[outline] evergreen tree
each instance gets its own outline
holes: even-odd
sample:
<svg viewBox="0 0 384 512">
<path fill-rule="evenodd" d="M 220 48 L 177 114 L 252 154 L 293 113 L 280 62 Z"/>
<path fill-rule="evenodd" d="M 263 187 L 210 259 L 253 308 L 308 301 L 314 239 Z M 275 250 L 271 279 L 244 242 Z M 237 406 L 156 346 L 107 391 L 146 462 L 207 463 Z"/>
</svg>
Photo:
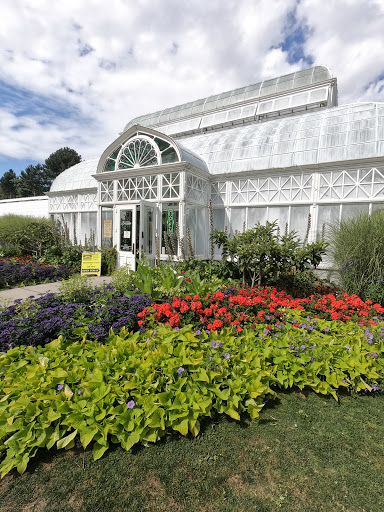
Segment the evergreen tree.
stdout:
<svg viewBox="0 0 384 512">
<path fill-rule="evenodd" d="M 11 199 L 17 197 L 18 189 L 17 191 L 18 183 L 18 179 L 14 171 L 11 169 L 4 173 L 0 180 L 0 195 L 2 199 Z"/>
<path fill-rule="evenodd" d="M 30 165 L 23 171 L 21 172 L 18 184 L 18 192 L 20 197 L 38 196 L 49 190 L 49 185 L 47 185 L 45 174 L 45 167 L 40 164 L 35 165 L 37 166 Z"/>
<path fill-rule="evenodd" d="M 68 147 L 63 148 L 59 149 L 50 155 L 45 161 L 45 171 L 46 181 L 49 188 L 52 182 L 59 174 L 65 170 L 81 161 L 81 156 L 74 150 Z"/>
</svg>

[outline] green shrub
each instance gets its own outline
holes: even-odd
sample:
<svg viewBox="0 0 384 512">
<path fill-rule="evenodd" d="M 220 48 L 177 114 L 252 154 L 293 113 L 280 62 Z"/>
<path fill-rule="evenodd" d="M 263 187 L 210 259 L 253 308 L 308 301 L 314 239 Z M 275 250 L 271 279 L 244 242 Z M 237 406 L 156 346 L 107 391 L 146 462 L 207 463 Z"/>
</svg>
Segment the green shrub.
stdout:
<svg viewBox="0 0 384 512">
<path fill-rule="evenodd" d="M 19 246 L 12 244 L 2 244 L 4 245 L 0 245 L 0 256 L 7 258 L 8 257 L 19 257 L 23 256 L 23 252 Z"/>
<path fill-rule="evenodd" d="M 330 236 L 330 253 L 336 265 L 341 286 L 350 294 L 355 294 L 364 300 L 371 300 L 380 304 L 384 304 L 384 210 L 372 212 L 372 215 L 363 214 L 344 220 L 338 225 L 332 226 Z"/>
<path fill-rule="evenodd" d="M 237 233 L 233 236 L 221 230 L 215 230 L 210 234 L 211 242 L 222 248 L 222 258 L 223 266 L 229 262 L 242 274 L 243 284 L 258 285 L 269 285 L 289 287 L 294 280 L 295 274 L 318 266 L 328 244 L 321 240 L 308 244 L 304 244 L 293 230 L 281 236 L 276 222 L 266 222 L 265 227 L 259 223 L 253 228 L 241 233 Z"/>
<path fill-rule="evenodd" d="M 45 250 L 54 244 L 54 236 L 52 231 L 52 227 L 50 219 L 9 214 L 0 217 L 0 242 L 1 246 L 15 246 L 21 255 L 33 255 L 37 257 L 41 257 Z"/>
<path fill-rule="evenodd" d="M 117 258 L 117 252 L 116 247 L 111 247 L 107 248 L 101 248 L 101 271 L 102 275 L 106 275 L 110 276 L 114 272 L 116 268 Z"/>
<path fill-rule="evenodd" d="M 68 304 L 75 303 L 87 303 L 91 294 L 93 290 L 92 286 L 89 280 L 86 276 L 82 276 L 76 273 L 67 280 L 62 281 L 60 285 L 59 294 L 63 302 Z"/>
</svg>

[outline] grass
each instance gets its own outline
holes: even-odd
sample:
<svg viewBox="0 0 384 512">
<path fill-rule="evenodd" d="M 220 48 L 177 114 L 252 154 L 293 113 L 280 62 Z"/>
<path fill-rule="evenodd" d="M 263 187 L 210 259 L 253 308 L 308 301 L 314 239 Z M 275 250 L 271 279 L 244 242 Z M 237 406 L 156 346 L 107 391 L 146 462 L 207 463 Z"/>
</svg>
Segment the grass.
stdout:
<svg viewBox="0 0 384 512">
<path fill-rule="evenodd" d="M 279 394 L 279 400 L 268 403 L 258 419 L 236 422 L 224 417 L 206 421 L 200 435 L 195 439 L 172 435 L 149 447 L 138 447 L 126 452 L 118 447 L 107 452 L 102 459 L 93 462 L 91 452 L 76 448 L 64 453 L 44 450 L 30 465 L 22 477 L 13 471 L 0 482 L 0 512 L 141 512 L 145 511 L 200 512 L 381 512 L 384 508 L 384 395 L 368 396 L 342 396 L 339 405 L 335 400 L 316 395 L 291 392 Z"/>
</svg>

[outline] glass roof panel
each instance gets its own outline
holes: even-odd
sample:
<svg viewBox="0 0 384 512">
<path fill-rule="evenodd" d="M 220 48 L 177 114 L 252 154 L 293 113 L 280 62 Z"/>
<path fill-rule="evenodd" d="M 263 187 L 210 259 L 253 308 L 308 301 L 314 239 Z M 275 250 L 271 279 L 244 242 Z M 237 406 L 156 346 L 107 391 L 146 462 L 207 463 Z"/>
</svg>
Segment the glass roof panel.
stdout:
<svg viewBox="0 0 384 512">
<path fill-rule="evenodd" d="M 206 111 L 249 100 L 273 93 L 293 89 L 313 83 L 317 83 L 332 78 L 330 71 L 325 66 L 316 66 L 312 68 L 285 75 L 245 87 L 235 89 L 231 91 L 227 91 L 217 95 L 180 105 L 171 109 L 166 109 L 162 111 L 137 117 L 129 122 L 123 130 L 126 130 L 135 124 L 142 124 L 148 126 L 156 125 L 170 119 L 179 119 Z M 179 116 L 165 117 L 171 112 L 179 112 Z M 275 88 L 271 87 L 275 84 Z M 162 116 L 159 122 L 160 115 Z"/>
</svg>

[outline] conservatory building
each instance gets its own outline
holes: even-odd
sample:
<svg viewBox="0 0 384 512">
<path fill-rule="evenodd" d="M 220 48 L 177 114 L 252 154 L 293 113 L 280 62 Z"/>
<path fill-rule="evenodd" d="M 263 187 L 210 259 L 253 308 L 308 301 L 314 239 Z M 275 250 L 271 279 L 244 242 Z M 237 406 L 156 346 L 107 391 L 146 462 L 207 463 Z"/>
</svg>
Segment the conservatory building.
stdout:
<svg viewBox="0 0 384 512">
<path fill-rule="evenodd" d="M 99 158 L 82 162 L 65 171 L 54 180 L 49 194 L 49 214 L 67 225 L 72 235 L 82 242 L 94 236 L 96 244 L 104 247 L 117 246 L 119 265 L 129 263 L 134 269 L 136 257 L 145 255 L 148 260 L 188 256 L 192 251 L 197 258 L 208 259 L 210 254 L 209 235 L 212 218 L 214 229 L 226 229 L 231 233 L 252 227 L 258 222 L 277 220 L 280 229 L 294 230 L 304 239 L 310 218 L 309 240 L 314 240 L 322 235 L 325 226 L 357 212 L 370 212 L 383 206 L 384 196 L 384 103 L 357 103 L 341 106 L 337 105 L 337 81 L 326 67 L 316 67 L 135 118 L 128 123 L 119 137 L 110 144 Z"/>
</svg>

